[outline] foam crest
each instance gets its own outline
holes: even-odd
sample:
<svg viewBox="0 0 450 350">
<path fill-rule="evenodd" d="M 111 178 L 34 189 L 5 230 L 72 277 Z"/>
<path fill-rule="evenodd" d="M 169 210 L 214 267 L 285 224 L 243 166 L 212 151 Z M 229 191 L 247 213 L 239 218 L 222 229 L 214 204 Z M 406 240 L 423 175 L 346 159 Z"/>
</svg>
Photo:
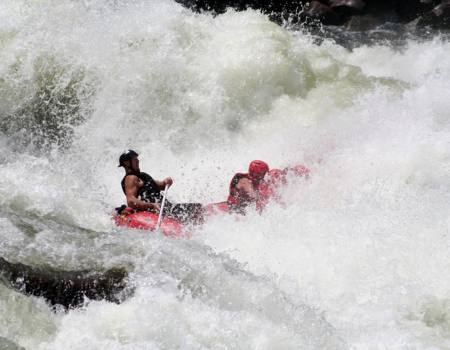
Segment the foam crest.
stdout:
<svg viewBox="0 0 450 350">
<path fill-rule="evenodd" d="M 400 49 L 382 44 L 348 51 L 326 40 L 318 46 L 310 37 L 278 27 L 257 11 L 229 12 L 219 16 L 194 14 L 171 1 L 6 1 L 0 15 L 0 153 L 1 255 L 32 264 L 85 269 L 122 265 L 131 266 L 136 295 L 120 306 L 97 301 L 69 314 L 51 314 L 40 301 L 25 302 L 1 288 L 2 323 L 23 324 L 26 331 L 21 338 L 11 325 L 3 336 L 17 344 L 42 349 L 59 349 L 70 339 L 72 348 L 209 348 L 218 343 L 225 348 L 340 348 L 346 345 L 363 349 L 381 340 L 381 347 L 393 348 L 411 344 L 420 348 L 445 344 L 448 333 L 446 321 L 448 246 L 450 199 L 450 121 L 448 43 L 439 38 L 421 42 L 411 41 Z M 117 167 L 118 155 L 126 148 L 138 149 L 142 169 L 158 179 L 171 175 L 176 180 L 169 193 L 171 200 L 213 202 L 225 200 L 232 174 L 246 169 L 251 159 L 265 159 L 273 168 L 302 163 L 312 169 L 309 180 L 291 178 L 281 193 L 283 203 L 272 203 L 263 216 L 251 211 L 246 217 L 220 216 L 212 218 L 196 231 L 192 240 L 169 240 L 130 230 L 117 230 L 110 219 L 110 211 L 124 200 L 120 185 L 123 170 Z M 44 319 L 48 333 L 32 334 L 33 327 L 26 322 L 26 307 L 37 308 L 34 320 Z M 423 302 L 426 295 L 432 295 L 431 303 Z"/>
</svg>

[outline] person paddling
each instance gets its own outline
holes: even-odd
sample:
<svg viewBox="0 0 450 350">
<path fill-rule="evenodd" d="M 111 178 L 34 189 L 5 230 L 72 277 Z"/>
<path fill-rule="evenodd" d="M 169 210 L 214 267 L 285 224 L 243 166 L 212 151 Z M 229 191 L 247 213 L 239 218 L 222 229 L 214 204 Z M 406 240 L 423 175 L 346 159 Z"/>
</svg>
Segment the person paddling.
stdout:
<svg viewBox="0 0 450 350">
<path fill-rule="evenodd" d="M 138 153 L 133 150 L 129 150 L 120 155 L 119 160 L 119 167 L 123 167 L 125 171 L 125 175 L 121 182 L 122 189 L 126 197 L 128 207 L 138 211 L 146 210 L 159 212 L 163 196 L 161 192 L 165 189 L 166 185 L 170 187 L 173 183 L 173 180 L 170 176 L 162 180 L 155 180 L 149 174 L 140 171 Z M 166 200 L 164 211 L 164 215 L 177 219 L 184 223 L 192 221 L 197 223 L 202 221 L 203 217 L 203 206 L 199 203 L 182 203 L 174 204 Z"/>
<path fill-rule="evenodd" d="M 229 194 L 227 202 L 230 209 L 236 212 L 245 213 L 245 209 L 251 204 L 255 204 L 257 210 L 262 210 L 266 203 L 267 199 L 266 193 L 267 187 L 264 181 L 265 176 L 269 170 L 268 164 L 260 160 L 253 160 L 249 166 L 248 173 L 238 173 L 234 175 L 230 183 Z"/>
<path fill-rule="evenodd" d="M 280 193 L 280 189 L 288 184 L 288 179 L 297 178 L 304 177 L 302 178 L 308 179 L 310 170 L 303 165 L 299 164 L 294 166 L 289 166 L 282 169 L 274 168 L 270 169 L 265 178 L 264 187 L 264 199 L 267 201 L 271 200 L 280 204 L 284 204 Z"/>
<path fill-rule="evenodd" d="M 241 173 L 235 174 L 231 180 L 229 194 L 227 202 L 228 208 L 244 215 L 246 207 L 254 203 L 258 211 L 262 211 L 271 200 L 282 204 L 281 197 L 279 191 L 280 187 L 286 185 L 289 176 L 308 178 L 310 170 L 303 165 L 288 166 L 283 169 L 274 168 L 269 170 L 269 166 L 263 161 L 259 160 L 255 160 L 250 163 L 248 173 Z"/>
</svg>

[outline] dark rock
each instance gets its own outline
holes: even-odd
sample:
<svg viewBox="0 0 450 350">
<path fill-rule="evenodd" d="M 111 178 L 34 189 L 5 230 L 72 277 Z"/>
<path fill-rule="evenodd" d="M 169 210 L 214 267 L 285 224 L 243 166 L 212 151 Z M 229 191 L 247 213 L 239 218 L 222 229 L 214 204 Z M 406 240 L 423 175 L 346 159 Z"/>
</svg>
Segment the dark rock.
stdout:
<svg viewBox="0 0 450 350">
<path fill-rule="evenodd" d="M 423 27 L 428 26 L 434 29 L 441 29 L 450 30 L 450 1 L 444 1 L 439 5 L 434 8 L 429 12 L 423 15 L 420 19 L 417 24 L 418 27 Z"/>
<path fill-rule="evenodd" d="M 434 0 L 397 0 L 396 3 L 395 9 L 400 19 L 404 22 L 408 22 L 415 19 L 420 16 L 427 12 L 431 11 L 436 4 Z"/>
<path fill-rule="evenodd" d="M 364 31 L 371 30 L 375 28 L 379 25 L 380 25 L 380 20 L 377 18 L 371 15 L 365 15 L 361 16 L 352 16 L 351 18 L 346 25 L 347 29 L 351 31 Z"/>
<path fill-rule="evenodd" d="M 328 6 L 318 1 L 313 1 L 306 5 L 302 14 L 303 21 L 309 20 L 318 21 L 324 24 L 329 25 L 338 25 L 343 23 L 343 21 L 339 15 Z"/>
<path fill-rule="evenodd" d="M 330 0 L 330 7 L 339 15 L 343 17 L 349 17 L 357 14 L 361 14 L 363 11 L 366 5 L 364 1 L 360 0 Z"/>
<path fill-rule="evenodd" d="M 272 0 L 252 0 L 248 1 L 249 7 L 260 10 L 264 13 L 269 14 L 276 13 L 283 14 L 287 14 L 287 13 L 295 15 L 299 13 L 306 4 L 310 2 L 310 0 L 286 0 L 282 1 Z"/>
<path fill-rule="evenodd" d="M 320 24 L 331 25 L 345 25 L 356 30 L 370 30 L 384 24 L 391 23 L 404 23 L 409 22 L 421 16 L 419 26 L 428 26 L 439 29 L 446 29 L 450 26 L 448 18 L 448 1 L 441 2 L 437 0 L 315 0 L 311 1 L 303 0 L 287 0 L 281 1 L 267 0 L 175 0 L 194 11 L 210 11 L 217 14 L 225 12 L 229 7 L 239 11 L 250 8 L 259 10 L 263 13 L 268 15 L 271 20 L 280 23 L 287 22 L 294 25 L 299 24 L 306 24 L 306 27 L 319 28 Z M 357 17 L 351 21 L 353 16 L 370 16 L 368 17 Z"/>
<path fill-rule="evenodd" d="M 310 0 L 286 0 L 282 1 L 272 0 L 203 0 L 174 0 L 186 7 L 196 12 L 209 11 L 215 14 L 219 14 L 224 13 L 227 9 L 231 8 L 238 11 L 242 11 L 250 8 L 251 9 L 259 10 L 268 16 L 273 21 L 280 24 L 286 21 L 293 23 L 299 22 L 303 8 Z"/>
<path fill-rule="evenodd" d="M 396 12 L 396 1 L 400 0 L 366 0 L 366 6 L 364 10 L 364 14 L 370 15 L 376 18 L 381 22 L 385 23 L 387 22 L 391 23 L 395 23 L 400 22 L 400 18 Z"/>
<path fill-rule="evenodd" d="M 122 301 L 118 294 L 126 287 L 127 270 L 121 268 L 111 269 L 104 272 L 80 271 L 57 271 L 48 269 L 33 267 L 18 263 L 11 263 L 0 257 L 0 281 L 22 293 L 28 295 L 32 295 L 45 298 L 51 305 L 61 305 L 67 308 L 79 307 L 84 301 L 86 297 L 92 300 L 106 300 L 117 303 Z"/>
<path fill-rule="evenodd" d="M 258 9 L 267 14 L 277 13 L 280 14 L 288 12 L 291 13 L 297 13 L 309 0 L 286 0 L 282 1 L 272 0 L 198 0 L 176 0 L 176 1 L 189 8 L 195 11 L 211 11 L 217 13 L 221 13 L 225 12 L 227 8 L 232 8 L 239 11 L 247 9 L 247 8 Z"/>
</svg>

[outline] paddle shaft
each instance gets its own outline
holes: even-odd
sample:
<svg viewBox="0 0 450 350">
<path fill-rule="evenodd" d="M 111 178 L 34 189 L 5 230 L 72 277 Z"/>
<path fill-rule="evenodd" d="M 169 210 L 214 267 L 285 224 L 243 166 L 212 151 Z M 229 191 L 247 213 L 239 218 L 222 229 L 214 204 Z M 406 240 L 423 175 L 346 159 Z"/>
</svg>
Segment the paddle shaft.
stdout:
<svg viewBox="0 0 450 350">
<path fill-rule="evenodd" d="M 165 185 L 164 194 L 161 205 L 159 215 L 156 226 L 156 230 L 158 230 L 160 226 L 163 214 L 163 212 L 165 204 L 167 193 L 169 187 L 167 184 Z"/>
</svg>

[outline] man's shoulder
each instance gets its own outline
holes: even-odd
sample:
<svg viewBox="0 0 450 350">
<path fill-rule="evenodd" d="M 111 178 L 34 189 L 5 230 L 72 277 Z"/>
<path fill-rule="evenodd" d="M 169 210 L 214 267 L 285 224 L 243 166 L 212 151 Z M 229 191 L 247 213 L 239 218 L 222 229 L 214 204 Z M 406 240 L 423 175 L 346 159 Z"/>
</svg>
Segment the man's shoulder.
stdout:
<svg viewBox="0 0 450 350">
<path fill-rule="evenodd" d="M 144 181 L 154 181 L 154 179 L 149 174 L 144 172 L 140 172 L 138 177 Z"/>
<path fill-rule="evenodd" d="M 246 173 L 236 173 L 233 178 L 234 179 L 237 181 L 244 180 L 248 180 L 249 178 L 248 174 Z"/>
<path fill-rule="evenodd" d="M 237 173 L 233 175 L 233 179 L 237 179 L 246 178 L 248 177 L 248 173 Z"/>
<path fill-rule="evenodd" d="M 138 176 L 137 176 L 134 174 L 128 174 L 127 176 L 126 174 L 123 180 L 126 183 L 132 183 L 138 180 L 139 180 Z"/>
<path fill-rule="evenodd" d="M 242 185 L 246 185 L 251 183 L 251 181 L 247 174 L 243 173 L 239 173 L 241 174 L 237 174 L 234 178 L 234 183 L 239 187 Z"/>
</svg>

